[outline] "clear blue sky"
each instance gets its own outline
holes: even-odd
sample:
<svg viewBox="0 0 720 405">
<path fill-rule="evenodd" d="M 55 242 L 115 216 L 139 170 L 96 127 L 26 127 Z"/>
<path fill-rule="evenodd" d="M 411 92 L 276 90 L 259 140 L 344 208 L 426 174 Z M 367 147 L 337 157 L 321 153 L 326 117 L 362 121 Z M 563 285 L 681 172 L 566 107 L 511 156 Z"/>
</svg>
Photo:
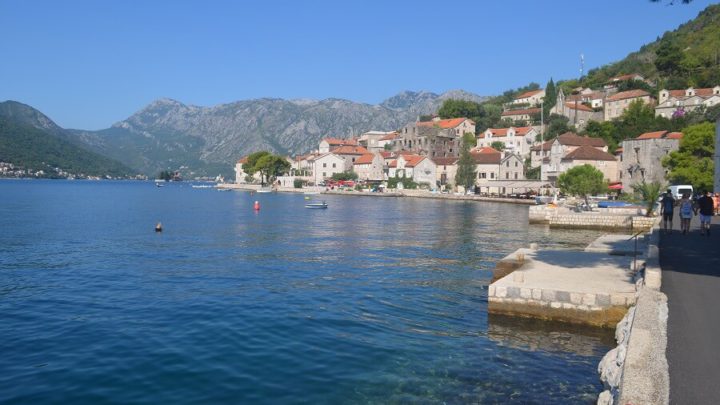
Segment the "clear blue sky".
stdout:
<svg viewBox="0 0 720 405">
<path fill-rule="evenodd" d="M 584 0 L 354 1 L 252 1 L 66 0 L 62 1 L 0 0 L 0 101 L 10 99 L 30 104 L 66 128 L 101 129 L 125 118 L 157 98 L 168 97 L 189 104 L 208 106 L 239 100 L 264 97 L 320 99 L 334 97 L 375 104 L 403 90 L 443 91 L 460 88 L 483 95 L 491 95 L 535 81 L 544 85 L 550 77 L 557 79 L 577 77 L 579 53 L 584 53 L 588 69 L 614 61 L 697 15 L 710 1 L 694 0 L 690 5 L 655 3 L 645 0 Z"/>
</svg>

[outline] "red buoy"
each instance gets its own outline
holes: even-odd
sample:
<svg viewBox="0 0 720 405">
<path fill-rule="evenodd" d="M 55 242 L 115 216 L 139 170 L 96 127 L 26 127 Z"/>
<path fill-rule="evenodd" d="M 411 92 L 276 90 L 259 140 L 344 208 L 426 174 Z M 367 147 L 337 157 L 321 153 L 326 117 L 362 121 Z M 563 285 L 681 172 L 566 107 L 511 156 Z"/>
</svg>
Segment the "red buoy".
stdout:
<svg viewBox="0 0 720 405">
<path fill-rule="evenodd" d="M 260 206 L 259 201 L 255 201 L 254 205 L 254 209 L 255 211 L 259 211 L 260 210 Z"/>
</svg>

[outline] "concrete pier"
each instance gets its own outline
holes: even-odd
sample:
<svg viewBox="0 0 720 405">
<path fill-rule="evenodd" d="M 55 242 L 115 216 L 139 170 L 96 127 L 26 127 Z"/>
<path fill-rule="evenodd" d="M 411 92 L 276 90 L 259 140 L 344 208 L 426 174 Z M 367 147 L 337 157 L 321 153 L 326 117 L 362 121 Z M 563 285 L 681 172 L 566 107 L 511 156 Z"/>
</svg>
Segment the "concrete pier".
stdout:
<svg viewBox="0 0 720 405">
<path fill-rule="evenodd" d="M 623 318 L 629 307 L 636 303 L 636 272 L 634 268 L 634 242 L 628 241 L 632 235 L 609 235 L 594 241 L 585 251 L 520 249 L 499 262 L 496 271 L 496 279 L 488 289 L 489 313 L 533 318 L 604 327 L 613 327 Z"/>
</svg>

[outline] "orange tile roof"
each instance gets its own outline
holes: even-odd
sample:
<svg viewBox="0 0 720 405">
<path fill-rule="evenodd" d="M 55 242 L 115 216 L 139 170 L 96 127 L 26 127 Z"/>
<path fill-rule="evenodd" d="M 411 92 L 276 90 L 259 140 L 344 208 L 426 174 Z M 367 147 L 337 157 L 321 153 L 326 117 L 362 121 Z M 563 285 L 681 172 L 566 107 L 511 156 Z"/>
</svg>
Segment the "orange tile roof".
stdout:
<svg viewBox="0 0 720 405">
<path fill-rule="evenodd" d="M 454 118 L 450 119 L 445 119 L 437 121 L 431 121 L 417 122 L 416 125 L 423 127 L 438 127 L 443 129 L 447 129 L 454 128 L 458 126 L 464 122 L 468 118 Z M 473 120 L 468 120 L 470 121 L 474 124 Z"/>
<path fill-rule="evenodd" d="M 530 115 L 540 113 L 541 109 L 539 108 L 531 108 L 529 109 L 521 109 L 504 111 L 501 115 L 504 116 L 525 115 L 524 114 Z"/>
<path fill-rule="evenodd" d="M 614 156 L 608 153 L 591 146 L 585 145 L 579 147 L 565 156 L 562 160 L 581 160 L 600 161 L 598 160 L 607 161 L 615 161 L 616 159 Z"/>
<path fill-rule="evenodd" d="M 361 156 L 355 160 L 354 165 L 367 164 L 371 164 L 373 161 L 375 156 L 371 153 L 366 153 Z"/>
<path fill-rule="evenodd" d="M 387 151 L 384 151 L 380 152 L 380 154 L 384 159 L 388 159 L 392 157 L 392 152 Z"/>
<path fill-rule="evenodd" d="M 499 164 L 502 159 L 502 154 L 498 152 L 499 153 L 471 153 L 471 155 L 476 164 Z"/>
<path fill-rule="evenodd" d="M 414 167 L 418 164 L 423 160 L 426 158 L 420 155 L 416 155 L 412 154 L 414 155 L 403 155 L 403 158 L 406 162 L 405 167 Z"/>
<path fill-rule="evenodd" d="M 696 95 L 704 97 L 709 97 L 713 95 L 713 88 L 700 88 L 698 89 L 694 89 Z"/>
<path fill-rule="evenodd" d="M 460 158 L 454 157 L 436 157 L 431 159 L 436 165 L 440 165 L 445 166 L 452 165 L 456 164 L 459 159 Z"/>
<path fill-rule="evenodd" d="M 551 140 L 547 141 L 542 144 L 535 145 L 530 148 L 531 151 L 540 151 L 542 150 L 543 152 L 550 151 L 552 144 L 555 140 Z"/>
<path fill-rule="evenodd" d="M 538 89 L 540 90 L 533 90 L 525 92 L 515 97 L 516 101 L 518 99 L 527 98 L 539 93 L 540 93 L 544 90 L 542 89 Z"/>
<path fill-rule="evenodd" d="M 669 96 L 677 98 L 680 97 L 684 97 L 686 93 L 686 90 L 679 89 L 679 90 L 668 90 Z"/>
<path fill-rule="evenodd" d="M 644 133 L 635 138 L 636 140 L 651 139 L 658 139 L 663 138 L 663 136 L 669 131 L 654 131 L 656 132 L 652 132 Z"/>
<path fill-rule="evenodd" d="M 248 156 L 246 156 L 241 158 L 240 158 L 237 163 L 241 164 L 245 164 L 248 163 Z"/>
<path fill-rule="evenodd" d="M 683 133 L 681 132 L 671 132 L 666 135 L 666 139 L 682 139 L 683 137 Z"/>
<path fill-rule="evenodd" d="M 354 139 L 348 139 L 330 138 L 326 138 L 322 140 L 326 142 L 331 146 L 336 146 L 353 145 L 357 145 L 357 141 Z"/>
<path fill-rule="evenodd" d="M 340 146 L 335 148 L 330 151 L 333 153 L 339 155 L 361 155 L 369 153 L 367 149 L 361 146 L 353 146 L 347 145 L 345 146 Z"/>
<path fill-rule="evenodd" d="M 607 101 L 616 101 L 633 98 L 637 98 L 641 97 L 650 96 L 650 94 L 643 90 L 635 89 L 637 90 L 632 90 L 620 92 L 613 95 L 607 98 Z"/>
<path fill-rule="evenodd" d="M 495 149 L 491 147 L 482 147 L 478 148 L 473 148 L 470 153 L 486 154 L 491 153 L 495 153 L 499 154 L 502 152 L 500 152 Z"/>
<path fill-rule="evenodd" d="M 580 111 L 592 112 L 594 111 L 592 108 L 580 103 L 577 103 L 577 105 L 573 102 L 567 102 L 566 101 L 565 106 L 571 109 L 579 110 Z"/>
<path fill-rule="evenodd" d="M 396 132 L 392 132 L 380 138 L 380 140 L 391 140 L 395 139 L 398 135 L 398 133 Z"/>
</svg>

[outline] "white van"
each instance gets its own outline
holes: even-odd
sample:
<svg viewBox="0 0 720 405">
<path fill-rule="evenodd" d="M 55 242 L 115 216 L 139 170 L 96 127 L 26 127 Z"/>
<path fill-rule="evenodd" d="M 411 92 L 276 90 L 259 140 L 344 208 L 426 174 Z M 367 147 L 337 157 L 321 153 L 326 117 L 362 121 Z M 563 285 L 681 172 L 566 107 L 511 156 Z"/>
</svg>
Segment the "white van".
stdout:
<svg viewBox="0 0 720 405">
<path fill-rule="evenodd" d="M 687 193 L 691 197 L 693 193 L 693 189 L 692 185 L 673 185 L 668 188 L 668 191 L 670 191 L 673 197 L 677 200 L 681 199 L 683 195 L 683 194 Z"/>
</svg>

